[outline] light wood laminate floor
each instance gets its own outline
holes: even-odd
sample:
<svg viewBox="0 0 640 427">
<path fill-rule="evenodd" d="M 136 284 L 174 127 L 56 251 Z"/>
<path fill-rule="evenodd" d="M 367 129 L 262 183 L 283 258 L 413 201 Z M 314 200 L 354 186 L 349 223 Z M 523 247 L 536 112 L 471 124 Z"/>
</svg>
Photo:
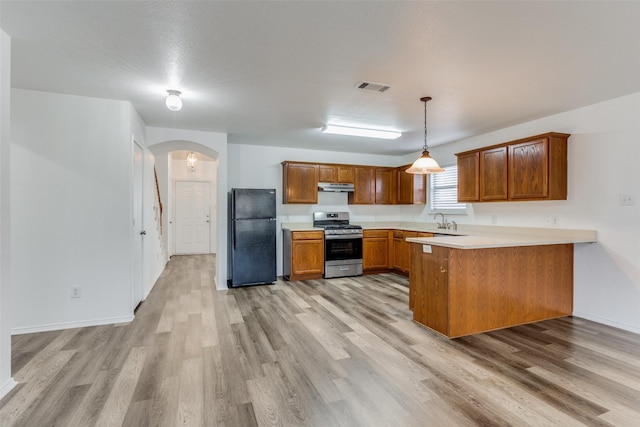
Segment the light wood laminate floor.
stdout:
<svg viewBox="0 0 640 427">
<path fill-rule="evenodd" d="M 20 384 L 0 402 L 0 426 L 14 426 L 272 426 L 534 426 L 538 425 L 640 426 L 640 336 L 576 318 L 563 318 L 449 341 L 413 323 L 408 305 L 408 279 L 391 274 L 339 279 L 290 282 L 218 292 L 213 288 L 214 256 L 174 256 L 132 323 L 14 336 L 12 342 L 13 376 Z"/>
</svg>

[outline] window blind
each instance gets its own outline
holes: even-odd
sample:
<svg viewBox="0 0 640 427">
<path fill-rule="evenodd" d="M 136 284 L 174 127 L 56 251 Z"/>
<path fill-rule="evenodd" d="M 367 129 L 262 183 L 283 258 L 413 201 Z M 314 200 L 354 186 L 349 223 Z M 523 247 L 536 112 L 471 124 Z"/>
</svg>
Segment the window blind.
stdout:
<svg viewBox="0 0 640 427">
<path fill-rule="evenodd" d="M 466 203 L 457 203 L 457 166 L 444 167 L 444 172 L 430 175 L 430 206 L 432 211 L 464 211 L 466 208 Z"/>
</svg>

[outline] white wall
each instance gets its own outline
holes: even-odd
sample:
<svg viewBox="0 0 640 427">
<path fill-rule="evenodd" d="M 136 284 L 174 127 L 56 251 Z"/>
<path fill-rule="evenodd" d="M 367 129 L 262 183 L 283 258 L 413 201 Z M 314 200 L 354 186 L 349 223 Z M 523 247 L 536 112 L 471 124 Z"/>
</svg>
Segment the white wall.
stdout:
<svg viewBox="0 0 640 427">
<path fill-rule="evenodd" d="M 497 215 L 498 225 L 544 227 L 546 217 L 557 216 L 560 228 L 595 229 L 598 233 L 598 244 L 575 245 L 574 315 L 640 333 L 640 199 L 640 168 L 637 163 L 640 158 L 640 92 L 631 95 L 478 136 L 431 148 L 430 153 L 442 164 L 456 164 L 454 153 L 552 131 L 572 134 L 568 143 L 568 197 L 567 201 L 490 203 L 477 203 L 472 205 L 468 217 L 460 219 L 460 223 L 491 224 L 491 215 Z M 635 194 L 636 206 L 620 206 L 618 198 L 621 193 Z M 402 160 L 413 159 L 416 154 Z"/>
<path fill-rule="evenodd" d="M 127 321 L 133 318 L 130 307 L 132 282 L 131 199 L 132 162 L 131 157 L 132 112 L 128 102 L 13 89 L 11 103 L 11 215 L 13 219 L 11 231 L 12 246 L 13 320 L 14 333 Z M 71 286 L 81 286 L 81 298 L 70 299 Z"/>
<path fill-rule="evenodd" d="M 10 64 L 11 39 L 4 31 L 0 31 L 0 398 L 7 394 L 16 384 L 11 375 L 11 318 L 12 310 L 10 272 L 10 154 Z"/>
<path fill-rule="evenodd" d="M 210 237 L 210 253 L 216 253 L 217 247 L 217 208 L 218 202 L 217 198 L 218 190 L 217 185 L 218 165 L 218 161 L 199 160 L 195 171 L 190 171 L 187 167 L 184 159 L 171 159 L 171 174 L 169 179 L 170 193 L 175 195 L 175 183 L 178 181 L 185 181 L 210 182 Z M 170 235 L 169 242 L 170 240 L 169 252 L 171 255 L 175 253 L 175 208 L 174 203 L 175 199 L 171 197 L 172 202 L 168 207 L 170 219 L 168 229 Z"/>
<path fill-rule="evenodd" d="M 165 155 L 172 151 L 179 150 L 187 150 L 201 152 L 217 160 L 218 167 L 217 184 L 217 200 L 216 204 L 217 210 L 217 244 L 215 249 L 216 257 L 216 289 L 226 289 L 227 261 L 226 243 L 227 237 L 227 225 L 226 192 L 219 189 L 227 189 L 227 135 L 223 133 L 147 127 L 147 145 L 153 154 L 158 157 Z M 167 170 L 167 185 L 172 172 Z M 171 203 L 170 196 L 167 203 Z"/>
</svg>

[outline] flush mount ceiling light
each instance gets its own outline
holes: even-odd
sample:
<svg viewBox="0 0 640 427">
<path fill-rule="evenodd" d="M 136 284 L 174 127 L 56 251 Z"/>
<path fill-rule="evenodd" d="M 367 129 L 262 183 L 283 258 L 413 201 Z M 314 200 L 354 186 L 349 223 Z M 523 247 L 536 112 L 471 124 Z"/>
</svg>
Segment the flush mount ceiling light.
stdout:
<svg viewBox="0 0 640 427">
<path fill-rule="evenodd" d="M 180 97 L 181 93 L 180 91 L 174 90 L 167 90 L 168 95 L 166 99 L 166 105 L 169 110 L 174 111 L 179 111 L 182 107 L 182 101 Z"/>
<path fill-rule="evenodd" d="M 195 171 L 198 161 L 196 154 L 194 152 L 190 152 L 187 157 L 186 159 L 186 163 L 187 167 L 190 171 Z"/>
<path fill-rule="evenodd" d="M 321 128 L 322 133 L 337 134 L 341 135 L 386 139 L 395 139 L 401 136 L 401 132 L 372 129 L 350 127 L 333 125 L 326 125 Z"/>
<path fill-rule="evenodd" d="M 431 100 L 431 97 L 424 97 L 420 99 L 424 104 L 424 142 L 423 151 L 421 157 L 416 160 L 405 172 L 413 174 L 428 174 L 444 172 L 444 169 L 439 166 L 435 159 L 430 156 L 428 151 L 427 136 L 427 102 Z"/>
</svg>

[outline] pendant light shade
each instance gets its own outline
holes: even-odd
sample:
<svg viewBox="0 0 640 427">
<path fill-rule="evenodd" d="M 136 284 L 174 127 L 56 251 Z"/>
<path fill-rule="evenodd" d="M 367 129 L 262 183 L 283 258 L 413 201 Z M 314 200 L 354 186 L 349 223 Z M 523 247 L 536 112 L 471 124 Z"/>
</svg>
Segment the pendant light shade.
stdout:
<svg viewBox="0 0 640 427">
<path fill-rule="evenodd" d="M 410 168 L 406 169 L 406 173 L 419 174 L 427 174 L 438 173 L 445 172 L 443 168 L 439 166 L 435 159 L 430 156 L 429 152 L 425 150 L 422 154 L 420 158 L 415 161 Z"/>
<path fill-rule="evenodd" d="M 427 110 L 426 105 L 428 101 L 432 99 L 431 97 L 424 97 L 420 99 L 424 104 L 424 143 L 422 155 L 413 163 L 411 167 L 405 170 L 405 172 L 413 174 L 428 174 L 444 172 L 444 169 L 439 166 L 436 160 L 431 157 L 428 150 L 427 137 Z"/>
<path fill-rule="evenodd" d="M 167 90 L 168 94 L 167 98 L 166 99 L 166 104 L 167 108 L 171 111 L 179 111 L 182 107 L 182 101 L 180 97 L 181 93 L 180 91 L 174 90 Z"/>
</svg>

